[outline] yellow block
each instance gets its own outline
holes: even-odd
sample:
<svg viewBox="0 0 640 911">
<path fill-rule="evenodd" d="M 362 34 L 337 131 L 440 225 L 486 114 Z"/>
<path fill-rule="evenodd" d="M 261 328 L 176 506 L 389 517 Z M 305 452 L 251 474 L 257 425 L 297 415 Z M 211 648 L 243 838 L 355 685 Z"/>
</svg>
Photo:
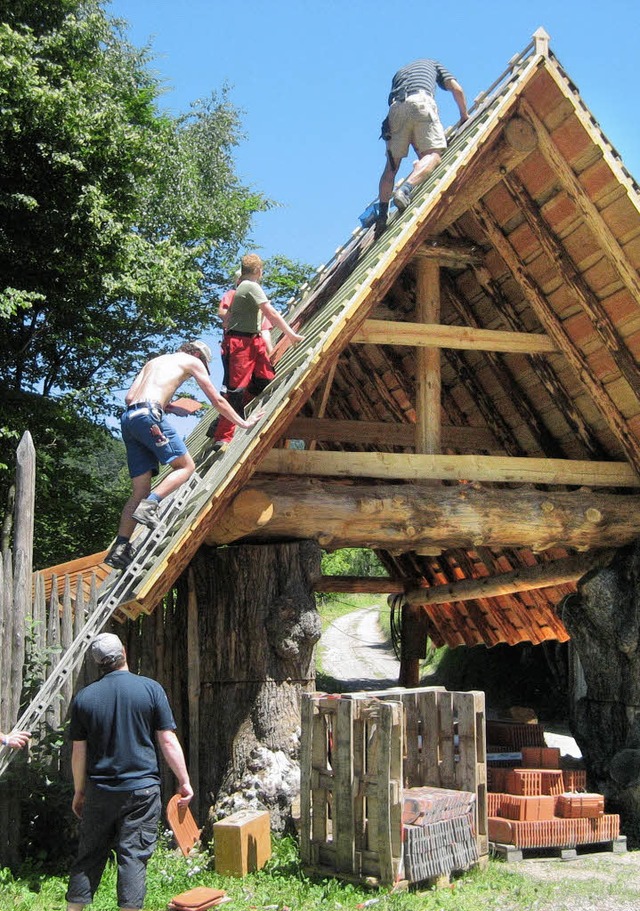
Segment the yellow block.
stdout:
<svg viewBox="0 0 640 911">
<path fill-rule="evenodd" d="M 262 868 L 271 855 L 270 820 L 268 811 L 256 811 L 247 809 L 238 812 L 214 824 L 213 832 L 216 872 L 226 875 L 242 876 Z"/>
</svg>

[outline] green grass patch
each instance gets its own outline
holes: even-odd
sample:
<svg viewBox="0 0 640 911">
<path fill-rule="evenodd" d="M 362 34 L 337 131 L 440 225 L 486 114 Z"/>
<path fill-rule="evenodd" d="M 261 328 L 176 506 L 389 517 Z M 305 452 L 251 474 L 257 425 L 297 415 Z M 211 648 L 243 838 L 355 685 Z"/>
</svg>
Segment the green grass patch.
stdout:
<svg viewBox="0 0 640 911">
<path fill-rule="evenodd" d="M 230 908 L 270 909 L 274 911 L 318 911 L 359 911 L 363 906 L 374 911 L 530 911 L 582 907 L 586 898 L 596 903 L 615 896 L 617 901 L 638 901 L 639 887 L 619 868 L 604 880 L 593 877 L 576 880 L 562 876 L 562 865 L 558 863 L 558 876 L 544 881 L 515 872 L 502 862 L 491 860 L 484 870 L 475 869 L 457 878 L 446 888 L 393 892 L 389 889 L 367 889 L 332 878 L 317 879 L 307 875 L 301 867 L 296 840 L 292 838 L 274 839 L 274 856 L 263 871 L 241 878 L 223 877 L 214 873 L 212 856 L 206 850 L 186 860 L 163 839 L 149 865 L 146 911 L 163 911 L 174 895 L 198 885 L 224 889 L 231 898 Z M 26 866 L 14 879 L 7 869 L 0 871 L 0 911 L 50 911 L 64 908 L 66 877 L 48 876 Z M 115 867 L 109 863 L 93 905 L 94 911 L 112 911 L 115 907 Z"/>
</svg>

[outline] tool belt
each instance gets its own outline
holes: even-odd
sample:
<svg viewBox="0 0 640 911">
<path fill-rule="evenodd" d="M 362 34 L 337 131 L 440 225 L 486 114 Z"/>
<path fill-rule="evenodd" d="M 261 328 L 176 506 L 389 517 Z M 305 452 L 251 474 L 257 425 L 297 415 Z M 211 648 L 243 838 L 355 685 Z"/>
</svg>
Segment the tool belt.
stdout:
<svg viewBox="0 0 640 911">
<path fill-rule="evenodd" d="M 126 406 L 126 412 L 133 411 L 133 410 L 146 408 L 150 410 L 158 410 L 164 413 L 164 407 L 160 403 L 152 401 L 139 401 Z"/>
<path fill-rule="evenodd" d="M 425 89 L 415 88 L 417 89 L 403 90 L 398 92 L 394 94 L 389 96 L 389 105 L 396 102 L 401 103 L 407 100 L 411 96 L 412 96 L 424 91 L 428 94 L 430 93 Z"/>
</svg>

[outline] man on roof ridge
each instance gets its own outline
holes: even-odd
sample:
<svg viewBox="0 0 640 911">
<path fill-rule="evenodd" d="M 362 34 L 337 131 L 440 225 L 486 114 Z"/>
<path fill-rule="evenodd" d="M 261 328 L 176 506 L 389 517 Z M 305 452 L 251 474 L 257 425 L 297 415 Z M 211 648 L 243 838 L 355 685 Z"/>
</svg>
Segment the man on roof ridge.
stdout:
<svg viewBox="0 0 640 911">
<path fill-rule="evenodd" d="M 413 189 L 425 180 L 441 160 L 441 154 L 447 145 L 444 130 L 439 117 L 435 96 L 436 85 L 452 93 L 459 110 L 460 122 L 465 122 L 469 116 L 464 92 L 458 81 L 437 60 L 422 58 L 401 68 L 394 75 L 388 100 L 389 111 L 382 125 L 382 137 L 386 142 L 386 161 L 379 185 L 379 208 L 375 228 L 376 237 L 386 229 L 389 204 L 391 197 L 401 212 L 408 206 Z M 411 144 L 418 157 L 407 180 L 394 192 L 394 180 L 402 160 L 407 154 Z"/>
</svg>

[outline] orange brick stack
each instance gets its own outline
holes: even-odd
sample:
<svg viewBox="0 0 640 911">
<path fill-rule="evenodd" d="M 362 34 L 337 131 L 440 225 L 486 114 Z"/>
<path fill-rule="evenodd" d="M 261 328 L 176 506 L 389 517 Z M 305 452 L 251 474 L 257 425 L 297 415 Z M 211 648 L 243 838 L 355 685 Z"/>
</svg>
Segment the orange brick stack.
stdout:
<svg viewBox="0 0 640 911">
<path fill-rule="evenodd" d="M 576 792 L 586 786 L 586 772 L 582 770 L 561 770 L 560 765 L 560 750 L 536 745 L 520 745 L 523 768 L 489 768 L 488 819 L 489 840 L 496 845 L 513 846 L 517 848 L 573 848 L 577 845 L 614 842 L 620 835 L 620 822 L 618 814 L 604 814 L 604 795 Z M 505 727 L 500 732 L 505 738 Z"/>
</svg>

